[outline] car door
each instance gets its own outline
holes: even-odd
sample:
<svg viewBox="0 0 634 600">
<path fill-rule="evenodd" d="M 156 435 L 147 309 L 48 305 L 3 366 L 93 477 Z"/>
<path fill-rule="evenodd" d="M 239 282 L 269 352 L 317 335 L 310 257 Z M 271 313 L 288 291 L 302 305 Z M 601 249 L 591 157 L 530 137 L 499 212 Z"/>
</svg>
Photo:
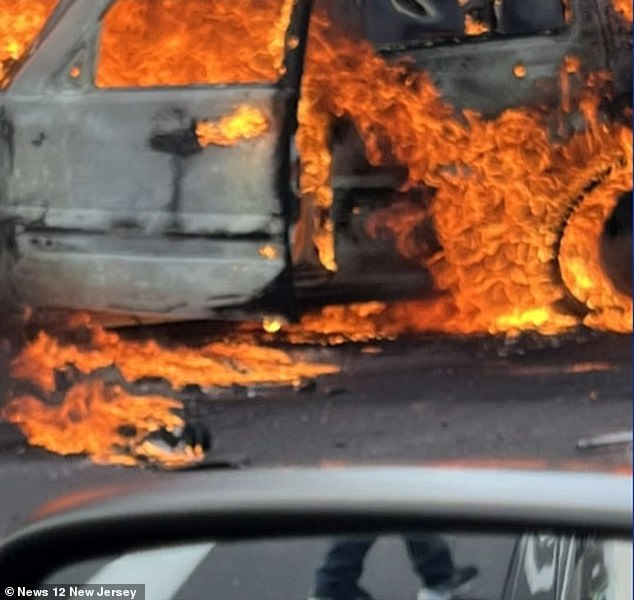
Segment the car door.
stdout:
<svg viewBox="0 0 634 600">
<path fill-rule="evenodd" d="M 584 0 L 548 0 L 491 2 L 487 0 L 466 0 L 459 2 L 446 2 L 440 0 L 364 0 L 359 4 L 364 33 L 381 53 L 393 60 L 406 56 L 418 70 L 429 72 L 444 99 L 458 109 L 476 110 L 487 117 L 492 117 L 509 108 L 520 106 L 556 106 L 559 101 L 559 71 L 566 55 L 582 57 L 585 68 L 598 70 L 608 67 L 596 14 L 598 10 L 595 2 Z"/>
<path fill-rule="evenodd" d="M 13 169 L 8 179 L 7 203 L 28 231 L 49 232 L 41 243 L 19 236 L 21 262 L 12 273 L 31 303 L 144 313 L 169 310 L 176 316 L 204 316 L 216 308 L 248 302 L 265 294 L 274 281 L 289 280 L 287 231 L 295 211 L 290 179 L 290 155 L 310 2 L 241 0 L 62 0 L 37 46 L 14 78 L 6 95 L 6 111 L 13 128 Z M 58 252 L 53 260 L 42 260 L 46 250 Z M 66 290 L 70 286 L 77 290 L 71 297 Z"/>
</svg>

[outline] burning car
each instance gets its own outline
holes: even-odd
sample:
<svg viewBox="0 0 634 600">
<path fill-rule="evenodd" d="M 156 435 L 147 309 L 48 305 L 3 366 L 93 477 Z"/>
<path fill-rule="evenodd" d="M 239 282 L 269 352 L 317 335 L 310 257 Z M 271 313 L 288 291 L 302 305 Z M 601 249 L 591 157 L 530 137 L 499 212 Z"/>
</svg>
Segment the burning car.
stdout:
<svg viewBox="0 0 634 600">
<path fill-rule="evenodd" d="M 541 0 L 530 5 L 514 1 L 368 0 L 348 3 L 277 0 L 210 3 L 196 0 L 51 0 L 23 3 L 24 14 L 38 6 L 42 19 L 30 21 L 33 36 L 5 60 L 0 116 L 0 280 L 4 297 L 38 308 L 76 309 L 162 320 L 263 315 L 295 316 L 308 305 L 399 297 L 444 298 L 443 319 L 452 329 L 456 314 L 474 330 L 505 331 L 526 327 L 559 328 L 584 323 L 622 331 L 631 320 L 631 300 L 611 283 L 612 269 L 601 268 L 598 247 L 602 229 L 618 203 L 631 203 L 630 74 L 631 28 L 619 6 L 603 0 Z M 20 13 L 11 2 L 6 14 Z"/>
</svg>

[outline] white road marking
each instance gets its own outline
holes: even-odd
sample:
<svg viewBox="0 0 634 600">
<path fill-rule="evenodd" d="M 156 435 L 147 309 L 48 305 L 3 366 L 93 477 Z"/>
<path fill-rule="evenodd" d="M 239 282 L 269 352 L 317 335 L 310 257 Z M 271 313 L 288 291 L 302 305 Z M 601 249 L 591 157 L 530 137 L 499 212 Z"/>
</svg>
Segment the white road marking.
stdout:
<svg viewBox="0 0 634 600">
<path fill-rule="evenodd" d="M 633 597 L 632 565 L 633 559 L 633 547 L 631 541 L 620 541 L 615 540 L 604 543 L 604 558 L 608 574 L 608 588 L 606 592 L 606 599 L 611 600 L 629 599 Z"/>
<path fill-rule="evenodd" d="M 150 600 L 170 600 L 214 547 L 215 543 L 201 543 L 181 546 L 175 546 L 151 550 L 135 552 L 123 555 L 108 563 L 86 583 L 92 584 L 145 584 L 145 599 Z"/>
</svg>

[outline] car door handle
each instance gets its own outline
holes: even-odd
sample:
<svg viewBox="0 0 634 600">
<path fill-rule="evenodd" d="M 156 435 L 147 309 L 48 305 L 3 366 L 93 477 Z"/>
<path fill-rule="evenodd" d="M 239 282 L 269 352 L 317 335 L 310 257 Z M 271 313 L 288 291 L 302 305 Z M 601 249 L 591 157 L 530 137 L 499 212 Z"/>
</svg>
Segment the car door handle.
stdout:
<svg viewBox="0 0 634 600">
<path fill-rule="evenodd" d="M 395 10 L 412 18 L 420 22 L 427 23 L 435 23 L 441 21 L 442 12 L 436 7 L 434 2 L 429 0 L 391 0 L 393 6 Z"/>
</svg>

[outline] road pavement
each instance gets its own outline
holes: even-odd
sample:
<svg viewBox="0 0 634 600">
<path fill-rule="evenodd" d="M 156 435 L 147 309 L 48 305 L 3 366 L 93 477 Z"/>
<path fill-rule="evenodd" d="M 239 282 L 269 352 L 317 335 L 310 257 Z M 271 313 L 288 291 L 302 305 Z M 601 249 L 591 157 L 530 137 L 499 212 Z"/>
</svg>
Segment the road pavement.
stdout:
<svg viewBox="0 0 634 600">
<path fill-rule="evenodd" d="M 632 429 L 631 340 L 629 336 L 589 335 L 581 339 L 534 341 L 515 343 L 441 340 L 430 338 L 328 348 L 297 348 L 290 350 L 303 358 L 334 361 L 341 365 L 341 373 L 321 379 L 302 391 L 277 387 L 223 390 L 210 397 L 190 389 L 185 395 L 187 417 L 210 427 L 216 442 L 210 458 L 246 461 L 251 465 L 318 464 L 344 462 L 403 462 L 466 461 L 479 464 L 501 460 L 525 463 L 527 458 L 547 463 L 592 462 L 611 467 L 631 463 L 631 448 L 620 447 L 589 451 L 576 448 L 579 438 Z M 86 457 L 61 457 L 27 446 L 16 428 L 0 422 L 0 537 L 16 529 L 43 503 L 63 493 L 125 481 L 171 477 L 179 485 L 178 473 L 164 473 L 156 470 L 95 466 Z"/>
</svg>

